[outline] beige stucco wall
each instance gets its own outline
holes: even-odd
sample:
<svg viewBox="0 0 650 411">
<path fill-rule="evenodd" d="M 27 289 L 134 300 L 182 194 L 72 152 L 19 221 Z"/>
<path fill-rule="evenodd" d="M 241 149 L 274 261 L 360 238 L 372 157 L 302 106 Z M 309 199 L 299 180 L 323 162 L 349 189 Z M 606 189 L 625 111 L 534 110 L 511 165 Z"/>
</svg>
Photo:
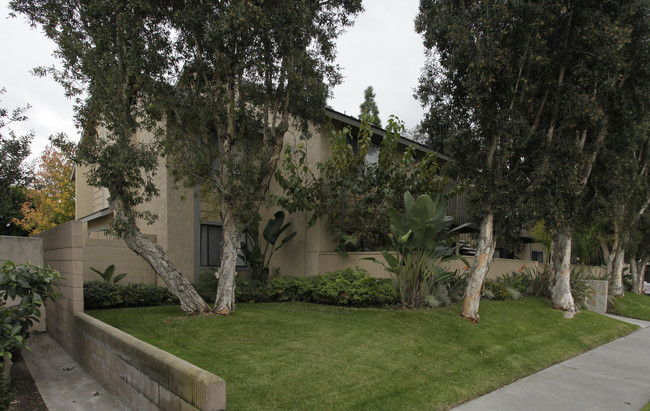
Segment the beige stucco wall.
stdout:
<svg viewBox="0 0 650 411">
<path fill-rule="evenodd" d="M 366 270 L 372 276 L 378 278 L 390 278 L 390 276 L 384 269 L 382 265 L 363 259 L 366 258 L 375 258 L 380 261 L 385 262 L 381 252 L 352 252 L 345 256 L 340 255 L 334 252 L 323 252 L 319 254 L 318 266 L 318 274 L 339 270 L 349 267 L 354 268 L 358 267 Z M 501 275 L 528 270 L 532 273 L 537 273 L 543 271 L 544 265 L 530 260 L 518 260 L 495 258 L 487 274 L 487 279 L 495 279 Z M 607 268 L 600 266 L 573 266 L 573 269 L 584 269 L 587 275 L 601 276 L 605 274 Z M 450 271 L 456 270 L 460 272 L 467 270 L 467 265 L 461 260 L 455 260 L 440 264 L 446 269 Z M 470 265 L 473 261 L 474 257 L 466 256 L 466 260 Z"/>
<path fill-rule="evenodd" d="M 290 229 L 297 232 L 296 237 L 276 252 L 271 263 L 271 269 L 280 268 L 280 274 L 284 276 L 307 276 L 319 274 L 319 254 L 324 251 L 334 251 L 336 242 L 327 225 L 326 219 L 319 220 L 311 228 L 308 224 L 311 214 L 307 212 L 300 212 L 287 216 L 286 221 L 292 224 Z M 294 148 L 299 144 L 304 144 L 307 154 L 307 162 L 314 173 L 319 173 L 314 164 L 324 161 L 330 153 L 330 145 L 327 137 L 331 131 L 329 127 L 317 128 L 312 126 L 310 134 L 313 136 L 307 140 L 301 139 L 299 131 L 291 130 L 284 136 L 284 144 L 291 144 Z M 260 232 L 266 223 L 279 208 L 263 208 L 259 211 L 262 217 L 262 225 Z M 281 189 L 274 179 L 269 189 L 271 193 L 278 194 L 282 193 Z M 263 247 L 265 242 L 261 239 Z"/>
<path fill-rule="evenodd" d="M 92 205 L 92 194 L 94 188 L 88 185 L 86 181 L 86 175 L 88 171 L 88 167 L 80 165 L 76 165 L 75 168 L 75 219 L 78 220 L 92 213 L 93 212 Z"/>
<path fill-rule="evenodd" d="M 85 238 L 83 246 L 83 275 L 84 281 L 95 280 L 101 280 L 100 276 L 90 269 L 91 267 L 103 272 L 109 265 L 115 265 L 115 275 L 125 273 L 128 275 L 121 282 L 122 284 L 133 283 L 157 283 L 156 275 L 146 261 L 137 255 L 127 247 L 123 240 L 103 238 L 105 239 Z"/>
</svg>

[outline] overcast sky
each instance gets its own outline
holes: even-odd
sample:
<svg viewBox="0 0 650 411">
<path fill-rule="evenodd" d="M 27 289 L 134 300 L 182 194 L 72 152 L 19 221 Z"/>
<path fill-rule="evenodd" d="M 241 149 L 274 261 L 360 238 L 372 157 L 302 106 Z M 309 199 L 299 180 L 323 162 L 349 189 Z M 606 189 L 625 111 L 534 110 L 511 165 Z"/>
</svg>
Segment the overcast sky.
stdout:
<svg viewBox="0 0 650 411">
<path fill-rule="evenodd" d="M 384 125 L 390 114 L 397 115 L 410 128 L 416 126 L 423 117 L 423 111 L 412 95 L 425 59 L 421 38 L 415 33 L 413 22 L 418 10 L 418 0 L 373 0 L 364 2 L 365 12 L 358 17 L 353 27 L 349 28 L 338 40 L 338 62 L 344 76 L 343 83 L 335 88 L 329 104 L 333 109 L 358 117 L 365 87 L 373 86 L 381 120 Z M 29 120 L 22 124 L 13 124 L 9 127 L 21 134 L 33 129 L 36 135 L 32 145 L 33 158 L 48 144 L 47 136 L 64 131 L 74 140 L 78 140 L 78 133 L 74 126 L 72 102 L 64 97 L 64 90 L 50 78 L 36 78 L 29 73 L 35 66 L 49 66 L 57 62 L 52 56 L 54 45 L 37 29 L 31 29 L 23 17 L 8 18 L 8 0 L 0 0 L 0 38 L 3 44 L 2 51 L 3 62 L 0 66 L 0 87 L 6 88 L 6 93 L 0 95 L 0 107 L 11 109 L 30 104 Z"/>
</svg>

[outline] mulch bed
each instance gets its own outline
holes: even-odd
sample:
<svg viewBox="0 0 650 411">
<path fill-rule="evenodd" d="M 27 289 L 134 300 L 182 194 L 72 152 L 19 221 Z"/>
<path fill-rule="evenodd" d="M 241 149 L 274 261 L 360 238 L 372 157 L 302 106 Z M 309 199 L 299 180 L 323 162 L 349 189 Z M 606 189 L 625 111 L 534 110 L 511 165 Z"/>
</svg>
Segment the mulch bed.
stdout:
<svg viewBox="0 0 650 411">
<path fill-rule="evenodd" d="M 13 364 L 11 371 L 11 387 L 17 393 L 9 408 L 9 411 L 23 411 L 27 410 L 34 411 L 49 411 L 41 396 L 37 388 L 34 380 L 24 360 L 21 358 Z"/>
</svg>

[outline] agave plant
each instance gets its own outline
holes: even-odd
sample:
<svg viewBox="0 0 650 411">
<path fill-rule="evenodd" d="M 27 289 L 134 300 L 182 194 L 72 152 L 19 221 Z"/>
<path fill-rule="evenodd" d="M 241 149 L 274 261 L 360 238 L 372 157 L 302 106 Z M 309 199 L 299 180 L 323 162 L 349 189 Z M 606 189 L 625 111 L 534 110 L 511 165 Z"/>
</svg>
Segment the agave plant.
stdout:
<svg viewBox="0 0 650 411">
<path fill-rule="evenodd" d="M 404 197 L 405 212 L 401 213 L 393 209 L 389 212 L 391 224 L 390 228 L 391 232 L 390 238 L 394 247 L 395 253 L 383 250 L 382 254 L 386 263 L 370 258 L 376 262 L 382 264 L 391 275 L 399 291 L 402 304 L 414 307 L 418 307 L 424 304 L 426 298 L 437 284 L 454 275 L 440 266 L 441 262 L 464 257 L 454 255 L 454 249 L 448 240 L 450 236 L 465 225 L 451 229 L 452 217 L 447 215 L 447 202 L 442 196 L 437 195 L 432 198 L 427 195 L 421 195 L 415 200 L 409 192 L 405 192 Z"/>
</svg>

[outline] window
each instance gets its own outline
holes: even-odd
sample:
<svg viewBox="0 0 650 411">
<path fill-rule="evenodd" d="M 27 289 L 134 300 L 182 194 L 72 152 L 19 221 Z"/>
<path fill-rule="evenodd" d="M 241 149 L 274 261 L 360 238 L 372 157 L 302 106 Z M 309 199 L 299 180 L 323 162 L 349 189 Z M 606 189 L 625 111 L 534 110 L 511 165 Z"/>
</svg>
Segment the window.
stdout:
<svg viewBox="0 0 650 411">
<path fill-rule="evenodd" d="M 201 224 L 201 242 L 200 265 L 206 267 L 219 266 L 221 261 L 222 237 L 223 239 L 222 228 L 218 225 L 209 225 Z"/>
<path fill-rule="evenodd" d="M 377 164 L 379 159 L 380 147 L 379 145 L 372 143 L 371 143 L 368 148 L 367 153 L 365 158 L 366 164 Z"/>
<path fill-rule="evenodd" d="M 532 254 L 531 258 L 532 260 L 540 263 L 544 263 L 544 252 L 542 251 L 532 251 L 531 254 Z"/>
<path fill-rule="evenodd" d="M 200 266 L 205 267 L 216 267 L 220 266 L 221 262 L 222 243 L 223 239 L 223 233 L 221 225 L 211 224 L 201 224 L 200 228 L 201 232 L 200 247 Z M 239 254 L 237 259 L 236 266 L 245 268 L 246 264 L 242 254 Z M 244 232 L 241 235 L 241 243 L 247 242 Z"/>
</svg>

